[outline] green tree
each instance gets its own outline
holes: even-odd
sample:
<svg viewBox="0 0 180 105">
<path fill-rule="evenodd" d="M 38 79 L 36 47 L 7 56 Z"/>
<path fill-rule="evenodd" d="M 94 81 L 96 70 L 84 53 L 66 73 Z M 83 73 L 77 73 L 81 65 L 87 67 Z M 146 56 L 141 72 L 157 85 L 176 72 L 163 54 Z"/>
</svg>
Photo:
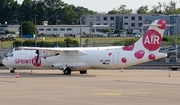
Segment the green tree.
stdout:
<svg viewBox="0 0 180 105">
<path fill-rule="evenodd" d="M 170 1 L 169 4 L 164 3 L 163 5 L 164 7 L 164 13 L 168 15 L 171 14 L 177 14 L 176 3 L 175 1 Z"/>
<path fill-rule="evenodd" d="M 117 10 L 119 14 L 123 14 L 132 13 L 132 9 L 126 9 L 126 5 L 121 5 Z"/>
<path fill-rule="evenodd" d="M 11 0 L 0 0 L 0 15 L 1 13 L 0 18 L 0 23 L 4 24 L 6 22 L 9 24 L 14 24 L 14 23 L 17 19 L 18 16 L 17 15 L 19 5 L 18 5 L 17 1 Z"/>
<path fill-rule="evenodd" d="M 32 5 L 32 0 L 24 0 L 22 4 L 19 9 L 20 13 L 19 14 L 19 18 L 21 22 L 26 21 L 32 21 L 35 19 L 32 17 L 35 17 L 35 13 L 34 8 Z"/>
<path fill-rule="evenodd" d="M 80 19 L 81 15 L 90 14 L 97 14 L 97 12 L 93 12 L 92 10 L 88 10 L 88 9 L 80 6 L 76 7 L 73 5 L 72 6 L 73 10 L 78 14 L 76 15 L 75 16 L 74 24 L 80 24 Z"/>
<path fill-rule="evenodd" d="M 163 4 L 160 2 L 158 2 L 158 6 L 154 5 L 153 7 L 152 5 L 152 10 L 150 10 L 150 13 L 153 14 L 163 14 L 164 12 L 162 6 L 163 8 Z"/>
<path fill-rule="evenodd" d="M 62 20 L 64 23 L 65 24 L 74 24 L 74 20 L 75 21 L 78 19 L 75 17 L 78 17 L 78 14 L 73 10 L 73 6 L 71 5 L 67 5 L 69 6 L 65 6 L 63 9 L 63 12 L 64 16 Z"/>
<path fill-rule="evenodd" d="M 107 28 L 106 29 L 105 28 L 103 32 L 106 33 L 107 32 L 111 32 L 111 30 Z"/>
<path fill-rule="evenodd" d="M 39 1 L 35 0 L 31 3 L 32 7 L 31 5 L 32 11 L 34 11 L 34 14 L 33 12 L 32 17 L 33 23 L 40 25 L 44 22 L 42 21 L 47 21 L 46 14 L 47 14 L 45 2 L 40 0 Z"/>
<path fill-rule="evenodd" d="M 148 5 L 144 5 L 146 6 L 142 6 L 138 8 L 137 13 L 138 14 L 147 14 L 148 12 Z"/>
<path fill-rule="evenodd" d="M 118 14 L 118 12 L 114 7 L 113 10 L 109 11 L 108 10 L 108 14 Z"/>
<path fill-rule="evenodd" d="M 120 5 L 120 7 L 116 9 L 114 7 L 113 10 L 109 11 L 108 14 L 125 14 L 130 13 L 128 14 L 132 13 L 132 9 L 128 9 L 127 10 L 126 5 Z"/>
<path fill-rule="evenodd" d="M 46 14 L 46 18 L 49 24 L 56 24 L 57 20 L 57 18 L 56 18 L 57 16 L 60 21 L 64 15 L 62 12 L 63 12 L 62 9 L 68 4 L 66 4 L 61 0 L 44 0 L 45 6 L 46 4 L 46 9 L 47 13 Z"/>
<path fill-rule="evenodd" d="M 20 31 L 20 35 L 23 34 L 36 34 L 36 36 L 38 32 L 37 29 L 34 24 L 30 21 L 26 21 L 22 23 L 19 29 Z M 22 33 L 21 31 L 22 29 Z M 35 31 L 36 31 L 36 32 L 35 33 Z"/>
</svg>

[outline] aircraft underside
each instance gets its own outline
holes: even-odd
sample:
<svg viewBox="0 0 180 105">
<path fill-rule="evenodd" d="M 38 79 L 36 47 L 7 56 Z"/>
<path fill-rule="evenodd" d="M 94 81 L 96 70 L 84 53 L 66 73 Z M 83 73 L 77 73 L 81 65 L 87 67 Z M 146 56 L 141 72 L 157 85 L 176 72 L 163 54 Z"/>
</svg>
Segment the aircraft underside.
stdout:
<svg viewBox="0 0 180 105">
<path fill-rule="evenodd" d="M 81 67 L 81 69 L 77 69 L 73 68 L 72 69 L 69 67 L 59 68 L 55 68 L 48 66 L 34 67 L 31 66 L 27 67 L 29 66 L 24 67 L 26 66 L 19 67 L 18 65 L 18 68 L 17 66 L 18 70 L 30 70 L 34 69 L 38 70 L 36 69 L 41 70 L 45 70 L 49 69 L 54 70 L 62 70 L 64 75 L 70 75 L 71 73 L 71 72 L 75 71 L 79 71 L 81 75 L 82 74 L 86 74 L 88 69 L 89 69 L 91 68 L 86 68 L 82 69 Z M 15 73 L 16 67 L 13 68 L 9 68 L 10 72 L 11 73 Z"/>
</svg>

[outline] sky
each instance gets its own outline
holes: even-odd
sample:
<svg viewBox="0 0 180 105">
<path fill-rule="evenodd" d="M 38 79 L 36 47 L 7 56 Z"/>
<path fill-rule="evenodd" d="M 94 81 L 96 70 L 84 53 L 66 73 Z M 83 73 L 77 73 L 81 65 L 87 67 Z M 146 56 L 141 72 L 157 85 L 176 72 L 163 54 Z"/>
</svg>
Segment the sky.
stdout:
<svg viewBox="0 0 180 105">
<path fill-rule="evenodd" d="M 127 9 L 132 9 L 134 11 L 136 10 L 141 6 L 149 5 L 148 6 L 150 10 L 152 6 L 155 5 L 157 6 L 158 4 L 158 2 L 169 4 L 169 3 L 171 0 L 61 0 L 68 4 L 73 4 L 75 6 L 82 6 L 89 9 L 90 10 L 96 11 L 101 13 L 102 12 L 106 12 L 106 13 L 114 8 L 116 8 L 116 9 L 122 5 L 122 4 L 126 5 Z M 180 8 L 180 0 L 172 0 L 173 1 L 177 2 L 177 7 L 175 8 Z M 21 4 L 23 0 L 16 0 Z"/>
</svg>

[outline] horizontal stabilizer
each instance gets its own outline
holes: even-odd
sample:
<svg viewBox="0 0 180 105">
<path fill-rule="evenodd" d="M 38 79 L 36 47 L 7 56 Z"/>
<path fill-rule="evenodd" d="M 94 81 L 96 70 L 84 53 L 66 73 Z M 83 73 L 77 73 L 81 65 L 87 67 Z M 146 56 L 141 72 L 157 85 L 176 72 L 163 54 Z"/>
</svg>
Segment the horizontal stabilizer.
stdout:
<svg viewBox="0 0 180 105">
<path fill-rule="evenodd" d="M 142 26 L 162 26 L 159 24 L 145 24 Z M 177 26 L 174 24 L 166 24 L 166 26 Z"/>
</svg>

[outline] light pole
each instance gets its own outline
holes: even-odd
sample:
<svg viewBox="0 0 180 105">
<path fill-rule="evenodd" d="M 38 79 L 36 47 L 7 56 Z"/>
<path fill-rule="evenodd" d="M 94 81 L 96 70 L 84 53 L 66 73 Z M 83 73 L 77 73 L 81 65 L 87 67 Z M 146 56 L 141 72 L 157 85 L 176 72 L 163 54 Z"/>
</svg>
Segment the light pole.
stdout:
<svg viewBox="0 0 180 105">
<path fill-rule="evenodd" d="M 35 37 L 35 48 L 36 46 L 36 14 L 35 17 L 35 28 L 34 32 L 35 34 L 34 33 Z"/>
<path fill-rule="evenodd" d="M 80 15 L 80 47 L 82 47 L 82 28 L 81 23 L 82 19 Z"/>
<path fill-rule="evenodd" d="M 57 29 L 58 31 L 57 24 L 58 26 L 57 17 L 59 16 L 56 16 L 56 45 L 58 48 L 58 38 Z"/>
<path fill-rule="evenodd" d="M 21 40 L 21 47 L 22 45 L 22 21 L 21 24 L 21 34 L 20 32 L 21 36 L 20 34 Z"/>
<path fill-rule="evenodd" d="M 178 14 L 176 17 L 176 31 L 177 29 L 176 34 L 176 43 L 175 47 L 176 51 L 176 60 L 177 58 L 177 50 L 178 52 L 177 46 L 177 42 L 178 30 Z"/>
</svg>

